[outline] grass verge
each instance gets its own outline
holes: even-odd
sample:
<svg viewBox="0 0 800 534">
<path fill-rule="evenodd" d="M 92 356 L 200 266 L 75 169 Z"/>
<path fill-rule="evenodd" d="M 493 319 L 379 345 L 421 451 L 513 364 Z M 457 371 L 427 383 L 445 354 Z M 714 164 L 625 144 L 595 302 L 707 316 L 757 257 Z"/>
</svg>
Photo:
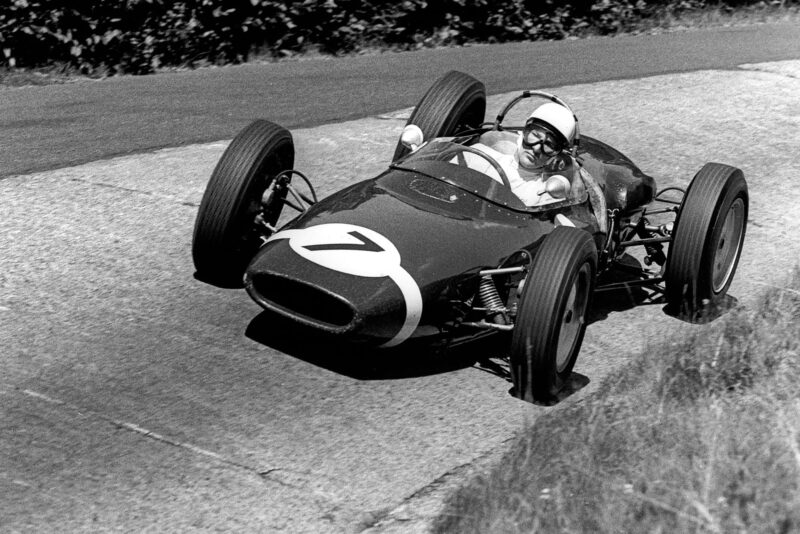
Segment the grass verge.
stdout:
<svg viewBox="0 0 800 534">
<path fill-rule="evenodd" d="M 525 431 L 493 471 L 477 476 L 450 496 L 433 529 L 436 533 L 455 532 L 793 532 L 800 528 L 800 270 L 796 268 L 786 287 L 769 290 L 753 310 L 735 309 L 715 323 L 696 329 L 691 335 L 645 351 L 632 365 L 600 384 L 595 395 L 553 410 Z"/>
</svg>

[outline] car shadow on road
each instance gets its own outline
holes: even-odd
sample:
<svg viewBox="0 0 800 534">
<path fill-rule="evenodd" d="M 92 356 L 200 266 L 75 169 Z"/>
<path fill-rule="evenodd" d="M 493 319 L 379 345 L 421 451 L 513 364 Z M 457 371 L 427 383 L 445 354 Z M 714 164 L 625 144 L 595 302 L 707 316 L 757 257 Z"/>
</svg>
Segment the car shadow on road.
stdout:
<svg viewBox="0 0 800 534">
<path fill-rule="evenodd" d="M 592 301 L 592 308 L 587 319 L 588 324 L 605 320 L 613 312 L 620 312 L 644 305 L 665 304 L 662 287 L 654 286 L 642 286 L 636 284 L 645 278 L 633 271 L 642 267 L 638 260 L 626 254 L 623 263 L 627 265 L 630 270 L 612 269 L 600 275 L 596 288 L 600 288 L 609 284 L 621 284 L 626 283 L 630 285 L 611 290 L 596 289 Z"/>
<path fill-rule="evenodd" d="M 642 269 L 642 266 L 636 258 L 626 254 L 622 262 L 628 269 L 613 269 L 601 275 L 597 285 L 626 283 L 630 285 L 611 290 L 603 290 L 595 291 L 593 298 L 592 308 L 587 319 L 588 324 L 605 320 L 613 312 L 621 312 L 637 307 L 648 305 L 660 305 L 663 312 L 667 315 L 684 322 L 695 324 L 702 324 L 714 321 L 738 305 L 738 300 L 733 296 L 726 294 L 713 306 L 708 307 L 700 314 L 691 317 L 669 308 L 666 301 L 663 282 L 656 285 L 636 285 L 646 278 L 636 274 L 635 269 Z"/>
<path fill-rule="evenodd" d="M 250 322 L 245 333 L 247 337 L 261 344 L 330 371 L 360 380 L 380 380 L 410 378 L 445 373 L 473 366 L 483 353 L 480 344 L 473 346 L 469 344 L 453 348 L 425 346 L 419 343 L 408 342 L 399 347 L 386 349 L 367 348 L 339 342 L 331 336 L 318 333 L 268 311 L 263 311 Z"/>
<path fill-rule="evenodd" d="M 250 322 L 244 334 L 252 340 L 311 364 L 348 377 L 360 380 L 387 380 L 419 377 L 451 372 L 471 367 L 495 376 L 509 384 L 509 395 L 514 396 L 507 352 L 508 340 L 503 340 L 501 335 L 490 336 L 454 347 L 430 347 L 418 344 L 389 349 L 360 349 L 315 332 L 271 312 L 263 311 Z M 590 382 L 589 377 L 573 372 L 567 383 L 553 402 L 533 404 L 548 406 L 557 404 L 580 390 Z"/>
<path fill-rule="evenodd" d="M 431 347 L 413 343 L 407 346 L 389 349 L 371 349 L 354 347 L 310 330 L 271 312 L 265 311 L 254 318 L 248 326 L 245 333 L 252 340 L 311 364 L 348 377 L 360 380 L 389 380 L 427 376 L 451 372 L 471 367 L 501 379 L 509 385 L 509 395 L 514 396 L 507 352 L 508 340 L 501 335 L 490 336 L 453 347 Z M 544 407 L 557 404 L 579 391 L 590 382 L 589 378 L 578 373 L 573 373 L 553 403 L 533 403 Z"/>
<path fill-rule="evenodd" d="M 595 293 L 592 307 L 587 318 L 587 324 L 603 321 L 613 312 L 620 312 L 647 305 L 660 305 L 663 313 L 668 316 L 690 324 L 705 324 L 715 321 L 731 310 L 737 307 L 739 303 L 738 299 L 728 294 L 724 295 L 712 306 L 707 307 L 700 313 L 694 316 L 688 316 L 670 308 L 667 304 L 661 287 L 646 288 L 630 286 L 630 287 Z"/>
<path fill-rule="evenodd" d="M 263 311 L 248 324 L 245 335 L 254 341 L 324 369 L 359 380 L 386 380 L 419 377 L 451 372 L 471 367 L 489 373 L 511 384 L 511 377 L 508 360 L 508 340 L 500 334 L 477 340 L 454 347 L 438 346 L 433 347 L 419 343 L 407 342 L 397 348 L 387 349 L 364 348 L 339 342 L 332 336 L 321 334 L 272 312 Z M 658 288 L 631 286 L 596 293 L 587 320 L 588 324 L 606 320 L 612 312 L 620 312 L 644 305 L 661 305 L 666 313 L 675 316 L 666 310 L 663 292 Z M 582 389 L 590 383 L 590 378 L 573 372 L 571 378 L 551 405 L 559 403 Z M 704 317 L 705 322 L 714 320 L 737 303 L 735 298 L 727 296 L 722 304 Z M 623 273 L 611 273 L 613 282 L 636 281 L 637 277 Z"/>
<path fill-rule="evenodd" d="M 591 382 L 590 378 L 582 374 L 573 371 L 569 378 L 558 393 L 555 398 L 547 402 L 534 401 L 533 404 L 541 406 L 554 406 L 578 392 Z M 503 379 L 511 385 L 512 379 L 509 366 L 510 366 L 508 357 L 496 357 L 488 358 L 484 357 L 476 361 L 475 367 L 480 370 L 499 377 Z M 510 396 L 516 397 L 513 385 L 508 391 Z"/>
</svg>

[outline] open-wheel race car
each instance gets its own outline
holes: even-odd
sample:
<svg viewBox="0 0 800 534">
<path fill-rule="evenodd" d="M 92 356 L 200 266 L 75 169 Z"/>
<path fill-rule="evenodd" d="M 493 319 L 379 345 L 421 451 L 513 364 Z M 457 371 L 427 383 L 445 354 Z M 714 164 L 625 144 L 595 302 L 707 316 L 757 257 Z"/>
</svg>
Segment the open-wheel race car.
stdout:
<svg viewBox="0 0 800 534">
<path fill-rule="evenodd" d="M 434 83 L 414 109 L 386 172 L 318 200 L 308 178 L 294 167 L 293 137 L 286 129 L 265 120 L 254 121 L 235 137 L 213 171 L 196 218 L 192 251 L 198 279 L 220 286 L 242 286 L 261 307 L 328 336 L 378 349 L 416 342 L 450 346 L 490 335 L 507 344 L 514 394 L 524 400 L 551 402 L 569 378 L 580 350 L 593 296 L 624 287 L 647 286 L 661 292 L 669 313 L 695 322 L 721 302 L 733 278 L 744 241 L 748 212 L 748 188 L 741 170 L 719 163 L 706 163 L 684 190 L 673 187 L 657 192 L 655 181 L 620 152 L 597 140 L 577 133 L 569 153 L 582 169 L 572 177 L 557 176 L 546 181 L 547 202 L 529 206 L 512 192 L 502 166 L 473 146 L 486 132 L 521 132 L 522 126 L 503 124 L 511 107 L 534 97 L 569 108 L 561 98 L 538 91 L 524 91 L 505 106 L 495 121 L 485 123 L 486 96 L 483 84 L 467 74 L 451 71 Z M 276 227 L 286 205 L 299 214 L 280 228 Z M 467 154 L 494 171 L 481 171 L 467 163 Z M 617 269 L 629 274 L 622 282 L 607 275 Z M 636 249 L 642 262 L 621 261 Z"/>
</svg>

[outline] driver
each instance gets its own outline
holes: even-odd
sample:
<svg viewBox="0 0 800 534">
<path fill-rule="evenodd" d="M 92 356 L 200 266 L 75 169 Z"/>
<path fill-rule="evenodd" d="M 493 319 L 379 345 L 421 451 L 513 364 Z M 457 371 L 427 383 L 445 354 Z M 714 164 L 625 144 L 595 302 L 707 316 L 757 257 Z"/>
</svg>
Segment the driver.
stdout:
<svg viewBox="0 0 800 534">
<path fill-rule="evenodd" d="M 574 140 L 576 129 L 576 120 L 572 113 L 560 104 L 549 102 L 536 108 L 527 120 L 522 132 L 499 131 L 493 130 L 482 134 L 478 143 L 471 145 L 496 160 L 504 170 L 509 180 L 512 190 L 527 206 L 541 205 L 559 200 L 551 197 L 545 190 L 545 184 L 548 178 L 555 175 L 562 175 L 574 185 L 581 184 L 580 180 L 574 180 L 578 167 L 569 152 Z"/>
</svg>

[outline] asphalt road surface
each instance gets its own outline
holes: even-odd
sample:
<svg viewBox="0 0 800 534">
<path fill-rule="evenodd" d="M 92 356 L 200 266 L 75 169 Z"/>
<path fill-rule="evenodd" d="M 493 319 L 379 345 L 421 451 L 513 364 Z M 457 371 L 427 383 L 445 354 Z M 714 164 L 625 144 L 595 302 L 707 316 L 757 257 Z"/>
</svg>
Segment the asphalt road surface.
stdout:
<svg viewBox="0 0 800 534">
<path fill-rule="evenodd" d="M 739 64 L 795 58 L 800 52 L 800 24 L 786 24 L 726 28 L 639 36 L 454 48 L 334 59 L 323 59 L 221 68 L 142 77 L 128 77 L 73 84 L 19 89 L 0 89 L 0 176 L 50 169 L 112 156 L 170 146 L 229 139 L 253 118 L 264 117 L 290 128 L 309 126 L 362 117 L 414 105 L 430 82 L 450 68 L 469 72 L 485 82 L 490 94 L 519 89 L 628 78 L 699 69 L 730 69 Z"/>
<path fill-rule="evenodd" d="M 558 416 L 558 409 L 529 405 L 510 398 L 500 349 L 483 347 L 470 353 L 434 358 L 413 354 L 358 356 L 284 336 L 242 292 L 212 288 L 193 279 L 190 254 L 191 230 L 205 182 L 226 145 L 225 141 L 149 152 L 0 180 L 3 217 L 0 226 L 0 477 L 0 531 L 159 531 L 422 532 L 449 488 L 498 456 L 515 432 L 542 415 Z M 585 132 L 615 145 L 657 178 L 660 186 L 684 185 L 707 160 L 724 162 L 743 168 L 751 187 L 751 226 L 731 295 L 746 306 L 768 285 L 778 285 L 799 256 L 795 156 L 800 139 L 800 61 L 711 70 L 581 84 L 546 84 L 574 106 Z M 380 171 L 391 156 L 403 119 L 372 117 L 293 130 L 298 150 L 297 166 L 314 179 L 323 195 Z M 589 398 L 594 387 L 648 346 L 697 328 L 663 315 L 660 305 L 634 306 L 627 297 L 599 305 L 575 370 L 590 383 L 563 402 Z M 489 99 L 494 112 L 509 95 Z"/>
</svg>

